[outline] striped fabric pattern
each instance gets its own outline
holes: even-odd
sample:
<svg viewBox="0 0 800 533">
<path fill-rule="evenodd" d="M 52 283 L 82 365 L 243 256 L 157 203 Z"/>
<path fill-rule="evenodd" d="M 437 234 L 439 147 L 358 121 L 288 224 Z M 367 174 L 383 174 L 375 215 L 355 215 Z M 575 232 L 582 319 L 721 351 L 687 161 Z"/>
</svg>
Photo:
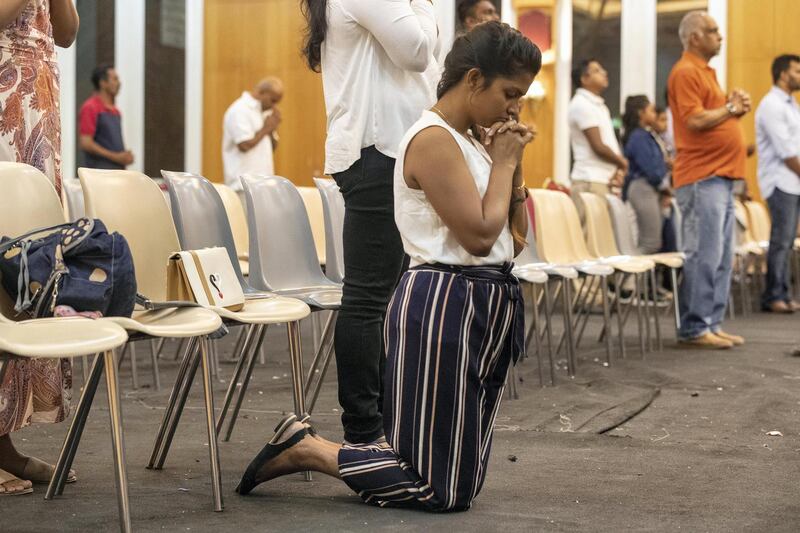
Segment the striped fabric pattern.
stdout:
<svg viewBox="0 0 800 533">
<path fill-rule="evenodd" d="M 385 506 L 415 507 L 433 511 L 455 511 L 468 509 L 482 487 L 491 446 L 492 430 L 510 365 L 515 362 L 522 350 L 524 333 L 522 296 L 516 279 L 510 273 L 510 264 L 502 267 L 470 267 L 458 272 L 438 270 L 430 266 L 421 266 L 407 272 L 401 280 L 387 311 L 385 338 L 388 359 L 385 378 L 384 427 L 389 447 L 373 445 L 347 445 L 339 452 L 339 468 L 343 479 L 365 502 Z"/>
</svg>

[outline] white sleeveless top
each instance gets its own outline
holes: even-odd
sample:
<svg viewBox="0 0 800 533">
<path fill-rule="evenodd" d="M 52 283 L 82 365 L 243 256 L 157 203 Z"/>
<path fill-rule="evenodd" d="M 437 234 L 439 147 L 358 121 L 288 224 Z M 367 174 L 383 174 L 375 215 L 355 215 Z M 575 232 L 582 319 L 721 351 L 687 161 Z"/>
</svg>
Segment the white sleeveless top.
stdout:
<svg viewBox="0 0 800 533">
<path fill-rule="evenodd" d="M 438 126 L 448 131 L 456 141 L 461 150 L 468 168 L 474 180 L 481 198 L 486 194 L 491 170 L 491 159 L 485 149 L 475 140 L 468 140 L 451 127 L 436 113 L 426 110 L 418 121 L 407 131 L 400 144 L 394 172 L 394 198 L 395 220 L 403 241 L 404 249 L 411 259 L 411 266 L 433 263 L 468 266 L 499 264 L 513 260 L 513 240 L 507 222 L 487 257 L 478 257 L 470 254 L 459 244 L 454 234 L 444 223 L 426 197 L 424 191 L 408 187 L 404 178 L 404 163 L 406 151 L 411 140 L 422 130 L 432 126 Z"/>
</svg>

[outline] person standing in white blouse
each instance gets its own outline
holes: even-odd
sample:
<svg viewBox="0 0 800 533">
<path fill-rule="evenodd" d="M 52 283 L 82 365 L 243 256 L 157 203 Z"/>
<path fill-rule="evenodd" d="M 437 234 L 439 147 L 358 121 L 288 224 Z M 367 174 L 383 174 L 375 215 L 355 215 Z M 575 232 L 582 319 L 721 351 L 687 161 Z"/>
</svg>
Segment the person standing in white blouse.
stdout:
<svg viewBox="0 0 800 533">
<path fill-rule="evenodd" d="M 311 69 L 321 72 L 327 113 L 327 131 L 325 171 L 337 181 L 345 201 L 344 233 L 343 237 L 345 272 L 342 302 L 334 337 L 344 438 L 347 443 L 385 443 L 382 418 L 384 353 L 383 326 L 387 305 L 402 270 L 403 247 L 394 219 L 392 179 L 399 143 L 406 131 L 436 99 L 430 76 L 436 67 L 434 57 L 438 32 L 431 0 L 303 0 L 301 5 L 308 24 L 303 51 Z"/>
</svg>

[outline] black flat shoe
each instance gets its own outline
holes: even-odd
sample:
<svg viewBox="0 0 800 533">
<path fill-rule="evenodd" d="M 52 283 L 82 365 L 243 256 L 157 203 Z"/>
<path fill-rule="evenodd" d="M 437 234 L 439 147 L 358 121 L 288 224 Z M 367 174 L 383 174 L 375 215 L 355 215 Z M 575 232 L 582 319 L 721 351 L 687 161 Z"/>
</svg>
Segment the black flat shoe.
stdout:
<svg viewBox="0 0 800 533">
<path fill-rule="evenodd" d="M 309 433 L 305 425 L 297 421 L 297 415 L 291 414 L 285 417 L 277 426 L 273 437 L 250 463 L 235 490 L 239 495 L 247 495 L 260 483 L 255 480 L 257 474 L 265 464 L 286 450 L 298 443 Z"/>
</svg>

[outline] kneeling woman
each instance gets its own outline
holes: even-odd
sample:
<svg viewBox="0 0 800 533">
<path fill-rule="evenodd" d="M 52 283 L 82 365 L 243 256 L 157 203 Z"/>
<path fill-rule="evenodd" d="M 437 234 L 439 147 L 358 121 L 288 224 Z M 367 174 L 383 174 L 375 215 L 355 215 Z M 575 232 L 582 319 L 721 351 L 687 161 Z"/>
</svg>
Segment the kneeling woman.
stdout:
<svg viewBox="0 0 800 533">
<path fill-rule="evenodd" d="M 388 308 L 385 330 L 387 356 L 384 426 L 388 444 L 344 446 L 322 439 L 308 424 L 292 415 L 280 424 L 274 437 L 251 463 L 236 491 L 245 495 L 258 484 L 288 473 L 313 470 L 341 478 L 366 502 L 384 506 L 416 507 L 434 511 L 467 510 L 480 490 L 485 478 L 495 419 L 510 365 L 515 362 L 523 347 L 523 304 L 517 281 L 510 273 L 513 257 L 522 250 L 528 223 L 524 203 L 527 194 L 519 168 L 524 147 L 534 136 L 517 121 L 519 100 L 527 91 L 542 63 L 539 49 L 521 33 L 501 23 L 488 22 L 459 38 L 445 61 L 445 69 L 438 87 L 438 101 L 407 133 L 399 147 L 394 182 L 396 221 L 413 266 L 402 278 Z"/>
</svg>

